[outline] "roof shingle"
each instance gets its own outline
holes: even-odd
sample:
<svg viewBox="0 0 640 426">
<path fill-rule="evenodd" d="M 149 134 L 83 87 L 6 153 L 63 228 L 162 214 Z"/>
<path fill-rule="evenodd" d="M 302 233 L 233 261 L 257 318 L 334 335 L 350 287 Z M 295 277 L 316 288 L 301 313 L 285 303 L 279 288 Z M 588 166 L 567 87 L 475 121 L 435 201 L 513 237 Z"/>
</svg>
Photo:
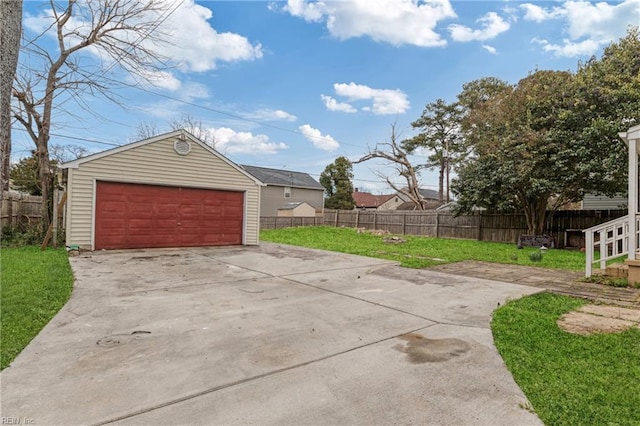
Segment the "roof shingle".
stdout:
<svg viewBox="0 0 640 426">
<path fill-rule="evenodd" d="M 285 170 L 275 169 L 246 165 L 241 165 L 242 168 L 259 180 L 268 185 L 292 187 L 315 189 L 324 190 L 324 187 L 307 173 Z"/>
</svg>

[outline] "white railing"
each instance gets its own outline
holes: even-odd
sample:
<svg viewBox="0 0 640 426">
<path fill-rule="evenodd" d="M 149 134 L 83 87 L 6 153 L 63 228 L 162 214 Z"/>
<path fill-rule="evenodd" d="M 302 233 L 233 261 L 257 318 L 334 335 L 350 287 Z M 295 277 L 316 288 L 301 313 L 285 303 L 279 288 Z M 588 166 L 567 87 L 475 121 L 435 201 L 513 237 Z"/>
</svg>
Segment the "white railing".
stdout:
<svg viewBox="0 0 640 426">
<path fill-rule="evenodd" d="M 607 261 L 624 255 L 628 255 L 628 250 L 629 216 L 625 216 L 584 230 L 585 236 L 585 246 L 586 262 L 585 275 L 588 277 L 592 275 L 593 269 L 593 265 L 599 263 L 600 270 L 605 270 Z M 636 237 L 636 254 L 638 251 L 638 245 L 640 241 L 640 226 L 636 225 L 636 229 L 639 230 Z M 640 216 L 637 212 L 635 219 L 637 224 L 640 224 Z M 600 254 L 596 260 L 596 253 Z"/>
</svg>

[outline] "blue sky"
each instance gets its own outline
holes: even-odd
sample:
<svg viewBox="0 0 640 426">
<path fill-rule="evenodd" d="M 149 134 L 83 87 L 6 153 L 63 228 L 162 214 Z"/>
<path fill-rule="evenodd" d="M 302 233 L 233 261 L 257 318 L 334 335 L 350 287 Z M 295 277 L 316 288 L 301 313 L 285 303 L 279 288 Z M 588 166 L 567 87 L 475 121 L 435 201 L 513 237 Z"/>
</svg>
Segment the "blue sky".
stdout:
<svg viewBox="0 0 640 426">
<path fill-rule="evenodd" d="M 575 70 L 579 62 L 602 53 L 603 46 L 624 36 L 628 25 L 640 25 L 640 0 L 609 2 L 567 1 L 546 2 L 415 0 L 275 1 L 219 1 L 165 0 L 168 10 L 162 29 L 172 35 L 161 50 L 172 66 L 161 73 L 146 75 L 154 84 L 142 83 L 139 78 L 114 69 L 116 78 L 132 83 L 133 87 L 117 89 L 126 107 L 114 105 L 102 98 L 84 98 L 94 113 L 69 103 L 54 117 L 52 145 L 81 145 L 94 152 L 133 141 L 140 123 L 151 123 L 160 130 L 169 130 L 169 122 L 187 114 L 203 125 L 216 142 L 216 148 L 237 163 L 307 172 L 317 179 L 324 168 L 339 155 L 355 160 L 379 143 L 388 140 L 393 122 L 403 138 L 416 134 L 409 124 L 419 117 L 425 105 L 439 98 L 454 102 L 464 83 L 490 75 L 514 83 L 536 69 Z M 378 161 L 354 165 L 354 186 L 375 193 L 391 192 L 376 173 L 387 175 L 400 183 L 390 167 Z M 49 19 L 48 4 L 26 0 L 24 29 L 28 36 L 43 30 Z M 17 125 L 14 134 L 14 159 L 27 155 L 34 145 Z M 423 187 L 437 189 L 437 172 L 423 172 L 421 182 Z M 43 37 L 41 42 L 51 49 L 51 38 Z"/>
</svg>

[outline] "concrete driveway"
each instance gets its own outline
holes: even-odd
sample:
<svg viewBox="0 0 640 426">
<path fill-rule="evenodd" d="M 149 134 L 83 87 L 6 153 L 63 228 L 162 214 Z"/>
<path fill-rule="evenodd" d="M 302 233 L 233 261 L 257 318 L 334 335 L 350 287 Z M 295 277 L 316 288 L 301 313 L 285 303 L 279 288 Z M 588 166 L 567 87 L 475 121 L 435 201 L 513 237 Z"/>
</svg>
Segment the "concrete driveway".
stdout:
<svg viewBox="0 0 640 426">
<path fill-rule="evenodd" d="M 70 259 L 77 281 L 70 301 L 0 377 L 2 389 L 2 417 L 40 424 L 399 424 L 511 425 L 541 424 L 538 418 L 524 408 L 528 403 L 496 352 L 489 327 L 491 311 L 508 299 L 539 291 L 535 288 L 423 270 L 403 269 L 389 261 L 265 243 L 258 247 L 133 250 L 91 253 Z"/>
</svg>

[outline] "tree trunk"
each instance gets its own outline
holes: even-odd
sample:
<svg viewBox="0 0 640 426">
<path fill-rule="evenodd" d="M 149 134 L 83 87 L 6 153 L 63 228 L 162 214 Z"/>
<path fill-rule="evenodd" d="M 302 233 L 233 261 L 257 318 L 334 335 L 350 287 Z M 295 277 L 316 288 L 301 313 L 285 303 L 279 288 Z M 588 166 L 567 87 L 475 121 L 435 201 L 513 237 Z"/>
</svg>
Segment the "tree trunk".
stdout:
<svg viewBox="0 0 640 426">
<path fill-rule="evenodd" d="M 446 203 L 449 203 L 450 199 L 450 162 L 448 158 L 447 157 L 446 166 Z"/>
<path fill-rule="evenodd" d="M 0 5 L 0 48 L 0 158 L 0 201 L 3 197 L 3 191 L 9 190 L 11 155 L 11 96 L 14 78 L 16 73 L 22 29 L 22 14 L 23 0 L 1 0 Z"/>
<path fill-rule="evenodd" d="M 546 199 L 542 201 L 537 200 L 526 204 L 523 209 L 525 216 L 529 235 L 534 235 L 538 236 L 544 234 L 547 215 L 547 204 Z"/>
<path fill-rule="evenodd" d="M 42 219 L 42 233 L 46 232 L 51 222 L 50 210 L 51 202 L 51 192 L 52 174 L 48 148 L 48 143 L 40 141 L 42 140 L 44 135 L 42 132 L 38 140 L 38 148 L 37 152 L 38 158 L 38 167 L 41 186 L 42 202 L 40 212 Z"/>
<path fill-rule="evenodd" d="M 440 203 L 442 203 L 444 199 L 444 183 L 445 165 L 445 161 L 443 157 L 440 161 L 439 174 L 439 187 L 438 198 Z"/>
</svg>

